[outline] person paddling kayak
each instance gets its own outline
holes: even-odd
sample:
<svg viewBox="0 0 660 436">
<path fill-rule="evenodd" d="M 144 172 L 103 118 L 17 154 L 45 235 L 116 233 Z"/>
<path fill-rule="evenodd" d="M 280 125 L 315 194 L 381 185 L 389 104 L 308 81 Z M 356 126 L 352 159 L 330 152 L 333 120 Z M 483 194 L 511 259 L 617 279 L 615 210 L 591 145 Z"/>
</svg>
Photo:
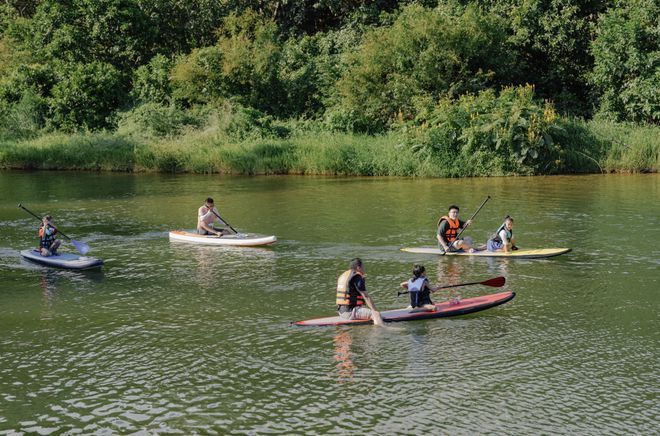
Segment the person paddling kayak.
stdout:
<svg viewBox="0 0 660 436">
<path fill-rule="evenodd" d="M 472 238 L 468 237 L 456 239 L 458 233 L 471 224 L 473 220 L 463 221 L 458 218 L 459 214 L 459 207 L 455 205 L 450 205 L 447 215 L 442 216 L 438 221 L 437 240 L 441 247 L 445 252 L 462 250 L 465 251 L 472 252 Z"/>
<path fill-rule="evenodd" d="M 487 242 L 487 247 L 488 251 L 495 252 L 501 251 L 508 252 L 519 249 L 515 245 L 515 240 L 513 234 L 513 218 L 507 215 L 505 218 L 504 223 L 500 226 L 496 232 Z"/>
<path fill-rule="evenodd" d="M 214 234 L 221 237 L 224 233 L 223 230 L 214 228 L 214 222 L 219 222 L 223 224 L 218 215 L 219 215 L 218 211 L 215 207 L 213 198 L 209 197 L 205 200 L 205 204 L 198 209 L 198 215 L 197 232 L 201 235 L 210 235 Z"/>
<path fill-rule="evenodd" d="M 47 215 L 42 219 L 42 223 L 39 229 L 38 234 L 40 239 L 39 248 L 40 255 L 46 257 L 56 255 L 61 242 L 55 238 L 58 232 L 57 228 L 52 224 L 52 215 Z"/>
<path fill-rule="evenodd" d="M 361 258 L 355 258 L 350 261 L 349 269 L 340 275 L 337 283 L 336 300 L 337 308 L 340 318 L 348 320 L 361 319 L 372 319 L 375 325 L 383 325 L 383 321 L 379 312 L 372 301 L 366 289 L 363 264 Z M 365 305 L 369 308 L 364 307 Z"/>
</svg>

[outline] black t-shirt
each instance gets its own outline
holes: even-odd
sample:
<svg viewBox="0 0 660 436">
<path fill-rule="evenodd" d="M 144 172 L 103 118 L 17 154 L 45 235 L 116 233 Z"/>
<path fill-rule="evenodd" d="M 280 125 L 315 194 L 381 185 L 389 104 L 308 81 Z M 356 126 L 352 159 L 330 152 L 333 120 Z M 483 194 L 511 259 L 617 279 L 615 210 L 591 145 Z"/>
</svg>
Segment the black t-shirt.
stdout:
<svg viewBox="0 0 660 436">
<path fill-rule="evenodd" d="M 366 284 L 364 279 L 361 275 L 357 274 L 351 278 L 348 284 L 348 289 L 350 305 L 343 305 L 337 306 L 340 312 L 348 311 L 357 305 L 357 297 L 361 295 L 361 292 L 366 292 Z"/>
</svg>

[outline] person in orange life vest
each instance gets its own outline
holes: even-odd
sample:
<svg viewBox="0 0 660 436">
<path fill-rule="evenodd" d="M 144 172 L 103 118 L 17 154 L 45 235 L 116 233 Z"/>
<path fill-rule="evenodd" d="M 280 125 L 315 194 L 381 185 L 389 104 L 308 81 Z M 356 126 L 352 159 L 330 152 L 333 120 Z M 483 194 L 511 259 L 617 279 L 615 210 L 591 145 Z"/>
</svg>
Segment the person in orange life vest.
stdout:
<svg viewBox="0 0 660 436">
<path fill-rule="evenodd" d="M 221 229 L 214 228 L 214 222 L 220 222 L 223 224 L 216 214 L 219 214 L 217 209 L 215 207 L 213 198 L 209 197 L 205 200 L 205 204 L 198 209 L 198 215 L 197 232 L 202 235 L 210 235 L 214 234 L 221 237 L 225 232 Z"/>
<path fill-rule="evenodd" d="M 52 223 L 52 215 L 46 215 L 42 220 L 42 225 L 40 226 L 38 234 L 40 239 L 39 250 L 41 255 L 45 257 L 57 254 L 57 250 L 62 242 L 56 239 L 57 230 Z"/>
<path fill-rule="evenodd" d="M 513 218 L 507 215 L 505 218 L 504 223 L 499 227 L 497 231 L 487 242 L 487 247 L 488 251 L 496 252 L 499 251 L 508 252 L 519 249 L 515 245 L 515 240 L 513 234 Z"/>
<path fill-rule="evenodd" d="M 436 289 L 430 287 L 426 274 L 425 267 L 422 265 L 416 264 L 413 268 L 413 278 L 405 282 L 401 283 L 401 287 L 408 290 L 410 298 L 410 308 L 412 312 L 423 311 L 435 311 L 436 307 L 431 300 L 430 293 Z"/>
<path fill-rule="evenodd" d="M 472 223 L 472 219 L 465 222 L 458 219 L 459 211 L 459 207 L 455 205 L 450 205 L 447 215 L 441 217 L 438 222 L 437 239 L 440 245 L 444 250 L 445 252 L 462 250 L 472 252 L 472 238 L 468 237 L 456 239 L 456 237 L 460 231 Z"/>
<path fill-rule="evenodd" d="M 360 258 L 355 258 L 351 260 L 348 270 L 341 274 L 338 280 L 337 286 L 336 299 L 337 309 L 340 317 L 344 319 L 372 319 L 375 325 L 383 325 L 383 321 L 380 314 L 373 303 L 366 289 L 363 264 Z"/>
</svg>

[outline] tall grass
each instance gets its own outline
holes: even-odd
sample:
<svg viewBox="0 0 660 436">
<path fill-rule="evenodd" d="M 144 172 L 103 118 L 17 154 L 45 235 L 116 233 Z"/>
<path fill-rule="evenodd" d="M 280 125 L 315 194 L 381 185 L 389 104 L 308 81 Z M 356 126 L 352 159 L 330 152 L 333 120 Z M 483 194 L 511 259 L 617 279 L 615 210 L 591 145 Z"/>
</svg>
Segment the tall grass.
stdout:
<svg viewBox="0 0 660 436">
<path fill-rule="evenodd" d="M 595 120 L 587 124 L 590 131 L 598 140 L 606 144 L 606 152 L 602 164 L 604 169 L 609 172 L 657 172 L 660 168 L 660 126 L 642 126 L 631 124 Z"/>
<path fill-rule="evenodd" d="M 383 176 L 442 177 L 500 175 L 498 156 L 472 156 L 459 162 L 441 153 L 421 155 L 408 145 L 402 132 L 396 132 L 375 136 L 325 131 L 318 126 L 307 127 L 293 123 L 289 128 L 292 132 L 287 138 L 255 135 L 228 136 L 224 130 L 212 124 L 196 130 L 186 130 L 177 136 L 147 138 L 111 133 L 46 134 L 33 139 L 0 142 L 0 168 L 37 169 L 53 170 L 59 169 L 105 171 L 142 171 L 238 174 L 320 174 Z M 567 120 L 564 124 L 565 136 L 562 140 L 565 151 L 561 172 L 657 172 L 660 167 L 660 127 L 631 125 L 600 121 Z"/>
</svg>

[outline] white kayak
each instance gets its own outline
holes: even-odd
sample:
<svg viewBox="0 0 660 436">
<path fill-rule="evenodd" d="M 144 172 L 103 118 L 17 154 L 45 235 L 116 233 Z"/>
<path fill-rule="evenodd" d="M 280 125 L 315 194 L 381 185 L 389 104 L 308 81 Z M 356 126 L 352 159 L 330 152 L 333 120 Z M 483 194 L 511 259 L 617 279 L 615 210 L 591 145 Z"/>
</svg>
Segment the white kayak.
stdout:
<svg viewBox="0 0 660 436">
<path fill-rule="evenodd" d="M 238 233 L 238 234 L 218 236 L 214 235 L 201 235 L 193 231 L 183 231 L 176 230 L 168 232 L 170 240 L 181 241 L 199 244 L 210 245 L 239 246 L 260 246 L 273 244 L 277 239 L 274 235 L 268 236 L 253 234 Z"/>
<path fill-rule="evenodd" d="M 506 252 L 493 252 L 485 250 L 475 251 L 471 253 L 462 251 L 445 253 L 442 249 L 435 247 L 419 247 L 415 248 L 402 248 L 401 251 L 420 254 L 430 254 L 452 256 L 494 257 L 531 259 L 536 258 L 544 258 L 562 255 L 571 251 L 571 248 L 558 248 L 536 249 L 522 249 L 505 253 Z"/>
<path fill-rule="evenodd" d="M 103 264 L 103 260 L 71 253 L 59 253 L 55 255 L 44 257 L 36 249 L 28 249 L 20 252 L 21 256 L 26 259 L 43 265 L 60 268 L 69 269 L 81 270 L 101 267 Z"/>
</svg>

